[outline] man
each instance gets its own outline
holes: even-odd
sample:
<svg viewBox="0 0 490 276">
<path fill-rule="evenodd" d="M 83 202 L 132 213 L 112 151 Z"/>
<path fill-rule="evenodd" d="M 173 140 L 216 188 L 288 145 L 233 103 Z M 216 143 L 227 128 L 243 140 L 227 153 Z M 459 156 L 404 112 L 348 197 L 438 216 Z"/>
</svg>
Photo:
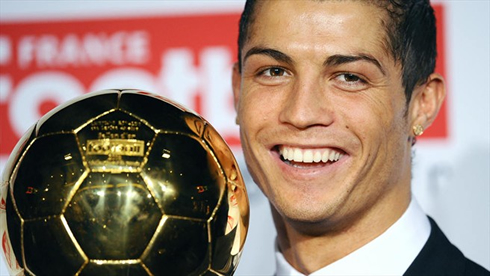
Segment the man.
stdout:
<svg viewBox="0 0 490 276">
<path fill-rule="evenodd" d="M 489 275 L 487 271 L 464 257 L 460 251 L 450 244 L 435 223 L 424 214 L 411 194 L 411 154 L 414 141 L 435 119 L 445 95 L 444 79 L 434 72 L 436 54 L 434 14 L 429 2 L 424 0 L 336 1 L 248 1 L 241 18 L 239 40 L 239 61 L 233 72 L 233 87 L 243 149 L 248 168 L 254 180 L 269 200 L 277 234 L 277 275 Z"/>
</svg>

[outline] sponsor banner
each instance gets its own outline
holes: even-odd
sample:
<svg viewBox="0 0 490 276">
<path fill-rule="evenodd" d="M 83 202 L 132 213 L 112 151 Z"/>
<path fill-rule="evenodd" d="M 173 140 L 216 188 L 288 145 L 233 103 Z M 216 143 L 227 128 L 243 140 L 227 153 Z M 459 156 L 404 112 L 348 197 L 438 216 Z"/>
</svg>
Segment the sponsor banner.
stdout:
<svg viewBox="0 0 490 276">
<path fill-rule="evenodd" d="M 440 74 L 446 78 L 446 89 L 450 88 L 449 87 L 446 76 L 446 41 L 445 28 L 446 24 L 445 11 L 444 6 L 440 4 L 433 3 L 432 5 L 434 9 L 436 18 L 437 38 L 437 48 L 438 56 L 437 56 L 435 72 Z M 444 139 L 448 138 L 449 133 L 448 132 L 448 117 L 447 98 L 451 98 L 450 91 L 445 91 L 449 94 L 446 95 L 446 100 L 441 107 L 441 109 L 438 116 L 430 128 L 427 129 L 421 139 Z"/>
<path fill-rule="evenodd" d="M 116 88 L 133 88 L 142 89 L 168 97 L 201 114 L 217 128 L 230 145 L 235 148 L 239 146 L 238 132 L 234 122 L 235 115 L 231 85 L 231 68 L 236 59 L 236 45 L 239 14 L 217 14 L 200 16 L 152 17 L 94 20 L 39 22 L 0 24 L 0 117 L 0 155 L 8 155 L 22 134 L 45 113 L 59 104 L 87 92 Z"/>
</svg>

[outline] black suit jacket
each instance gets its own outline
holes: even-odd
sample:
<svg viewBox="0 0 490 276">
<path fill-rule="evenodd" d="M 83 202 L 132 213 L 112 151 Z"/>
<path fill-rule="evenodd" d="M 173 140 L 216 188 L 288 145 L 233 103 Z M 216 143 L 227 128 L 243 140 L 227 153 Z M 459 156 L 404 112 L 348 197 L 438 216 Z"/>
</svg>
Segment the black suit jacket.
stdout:
<svg viewBox="0 0 490 276">
<path fill-rule="evenodd" d="M 465 275 L 472 276 L 476 276 L 481 275 L 490 276 L 490 272 L 472 261 L 466 258 L 461 251 L 452 244 L 450 242 L 443 233 L 434 220 L 429 217 L 431 225 L 431 232 L 428 240 L 412 264 L 404 274 L 404 276 L 411 276 L 428 275 L 432 276 L 441 275 L 448 275 L 461 276 Z"/>
</svg>

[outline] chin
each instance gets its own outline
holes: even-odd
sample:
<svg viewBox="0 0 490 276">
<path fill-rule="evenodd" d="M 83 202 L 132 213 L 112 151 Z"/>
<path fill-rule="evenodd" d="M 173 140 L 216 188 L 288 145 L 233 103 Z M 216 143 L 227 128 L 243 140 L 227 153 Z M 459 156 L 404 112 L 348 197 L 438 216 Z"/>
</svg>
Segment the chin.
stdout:
<svg viewBox="0 0 490 276">
<path fill-rule="evenodd" d="M 345 212 L 345 203 L 348 201 L 340 195 L 335 197 L 321 197 L 317 198 L 305 197 L 295 200 L 293 205 L 291 199 L 283 198 L 282 200 L 278 199 L 272 204 L 284 221 L 299 229 L 304 229 L 304 231 L 312 231 L 312 234 L 322 231 L 324 232 L 330 229 L 336 229 L 345 225 L 348 217 L 349 217 Z"/>
</svg>

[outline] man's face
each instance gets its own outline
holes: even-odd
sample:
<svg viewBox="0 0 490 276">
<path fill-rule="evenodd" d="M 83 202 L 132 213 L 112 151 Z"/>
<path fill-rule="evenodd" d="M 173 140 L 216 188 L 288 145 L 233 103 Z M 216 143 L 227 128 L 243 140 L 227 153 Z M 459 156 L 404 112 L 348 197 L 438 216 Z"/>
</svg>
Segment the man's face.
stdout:
<svg viewBox="0 0 490 276">
<path fill-rule="evenodd" d="M 248 167 L 255 181 L 281 215 L 291 221 L 328 224 L 393 207 L 392 204 L 406 204 L 410 194 L 410 144 L 408 140 L 410 128 L 406 114 L 406 101 L 401 81 L 400 66 L 394 62 L 385 47 L 385 30 L 381 23 L 385 12 L 376 7 L 359 1 L 268 1 L 260 4 L 255 13 L 256 17 L 248 40 L 242 50 L 242 72 L 234 71 L 234 91 L 243 148 Z"/>
</svg>

